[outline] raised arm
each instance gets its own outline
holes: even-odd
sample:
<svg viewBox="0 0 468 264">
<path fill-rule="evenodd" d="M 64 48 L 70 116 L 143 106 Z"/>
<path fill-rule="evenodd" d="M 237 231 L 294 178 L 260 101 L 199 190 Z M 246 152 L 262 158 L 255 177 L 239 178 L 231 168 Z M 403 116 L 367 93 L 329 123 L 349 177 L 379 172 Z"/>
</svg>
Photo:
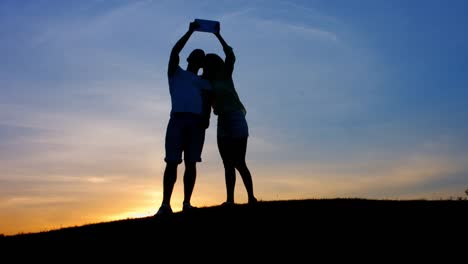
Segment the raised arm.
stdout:
<svg viewBox="0 0 468 264">
<path fill-rule="evenodd" d="M 235 57 L 232 47 L 229 46 L 221 35 L 218 28 L 218 31 L 213 34 L 217 37 L 221 44 L 223 48 L 224 52 L 226 56 L 225 61 L 226 71 L 229 77 L 230 76 L 231 78 L 234 69 Z"/>
<path fill-rule="evenodd" d="M 194 22 L 190 22 L 189 30 L 178 40 L 172 49 L 170 56 L 168 67 L 168 76 L 172 76 L 175 72 L 179 64 L 179 53 L 180 53 L 190 37 L 197 27 L 199 27 L 198 23 Z"/>
</svg>

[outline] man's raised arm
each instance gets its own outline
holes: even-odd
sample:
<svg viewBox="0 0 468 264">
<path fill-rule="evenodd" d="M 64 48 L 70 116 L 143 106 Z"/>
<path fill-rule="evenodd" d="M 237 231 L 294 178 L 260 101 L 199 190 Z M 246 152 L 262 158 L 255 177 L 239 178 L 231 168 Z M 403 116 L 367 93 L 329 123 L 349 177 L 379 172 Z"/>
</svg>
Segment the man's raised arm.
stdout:
<svg viewBox="0 0 468 264">
<path fill-rule="evenodd" d="M 197 22 L 191 22 L 189 28 L 189 30 L 178 40 L 172 49 L 168 66 L 168 76 L 172 76 L 175 72 L 179 64 L 179 54 L 182 50 L 185 45 L 192 34 L 199 25 Z"/>
</svg>

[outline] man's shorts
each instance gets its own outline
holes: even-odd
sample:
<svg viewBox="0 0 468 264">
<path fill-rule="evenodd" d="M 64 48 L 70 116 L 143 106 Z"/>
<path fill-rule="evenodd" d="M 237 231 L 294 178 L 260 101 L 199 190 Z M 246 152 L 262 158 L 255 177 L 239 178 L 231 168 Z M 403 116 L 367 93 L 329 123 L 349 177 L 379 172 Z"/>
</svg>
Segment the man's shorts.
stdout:
<svg viewBox="0 0 468 264">
<path fill-rule="evenodd" d="M 172 113 L 167 128 L 165 140 L 165 149 L 166 153 L 165 160 L 167 162 L 177 162 L 179 165 L 182 161 L 182 152 L 184 156 L 183 160 L 187 162 L 201 162 L 201 155 L 205 139 L 205 129 L 202 118 L 199 115 L 190 113 Z"/>
</svg>

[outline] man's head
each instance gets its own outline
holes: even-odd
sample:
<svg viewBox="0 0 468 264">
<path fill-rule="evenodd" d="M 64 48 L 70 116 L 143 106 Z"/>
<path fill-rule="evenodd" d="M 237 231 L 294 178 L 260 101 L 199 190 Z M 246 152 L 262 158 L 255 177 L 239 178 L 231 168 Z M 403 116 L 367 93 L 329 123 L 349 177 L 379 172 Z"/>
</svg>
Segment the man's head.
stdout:
<svg viewBox="0 0 468 264">
<path fill-rule="evenodd" d="M 188 65 L 188 67 L 197 69 L 197 70 L 203 67 L 203 64 L 205 56 L 205 52 L 201 49 L 194 49 L 190 54 L 187 59 Z"/>
</svg>

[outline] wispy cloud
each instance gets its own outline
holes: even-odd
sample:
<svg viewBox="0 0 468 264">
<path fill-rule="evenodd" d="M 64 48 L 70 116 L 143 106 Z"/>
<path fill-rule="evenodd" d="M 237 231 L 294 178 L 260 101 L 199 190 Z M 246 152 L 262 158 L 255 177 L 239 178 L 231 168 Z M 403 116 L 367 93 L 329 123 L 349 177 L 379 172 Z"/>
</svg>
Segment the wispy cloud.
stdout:
<svg viewBox="0 0 468 264">
<path fill-rule="evenodd" d="M 327 39 L 334 41 L 338 41 L 338 37 L 335 33 L 320 29 L 311 27 L 296 25 L 286 25 L 287 29 L 287 30 L 291 30 L 293 32 L 298 32 L 296 33 L 312 36 L 319 37 Z"/>
<path fill-rule="evenodd" d="M 336 33 L 331 32 L 324 29 L 319 28 L 311 26 L 295 24 L 291 24 L 291 23 L 279 20 L 257 19 L 257 26 L 262 30 L 271 32 L 275 34 L 297 34 L 298 36 L 310 38 L 326 40 L 334 42 L 338 41 L 339 39 Z"/>
<path fill-rule="evenodd" d="M 270 179 L 262 178 L 260 185 L 271 187 L 266 193 L 272 194 L 276 193 L 297 198 L 315 197 L 320 198 L 347 197 L 378 198 L 388 198 L 393 199 L 402 198 L 448 198 L 448 194 L 437 197 L 433 197 L 435 193 L 439 193 L 432 183 L 439 183 L 459 175 L 466 175 L 468 171 L 467 161 L 468 157 L 455 161 L 449 156 L 444 156 L 423 153 L 409 156 L 403 154 L 395 160 L 367 160 L 350 162 L 344 161 L 318 164 L 312 161 L 306 165 L 290 166 L 293 164 L 285 164 L 285 168 L 277 168 L 273 170 L 262 168 L 262 174 L 273 175 Z M 452 190 L 458 189 L 459 193 L 463 190 L 463 186 L 451 185 Z M 282 175 L 295 175 L 293 178 Z M 465 183 L 468 184 L 468 178 Z"/>
<path fill-rule="evenodd" d="M 223 23 L 227 21 L 239 19 L 243 19 L 244 18 L 256 10 L 256 8 L 252 7 L 246 7 L 246 8 L 225 13 L 218 17 L 218 21 L 222 21 Z"/>
<path fill-rule="evenodd" d="M 308 17 L 310 19 L 328 23 L 337 23 L 339 22 L 338 18 L 330 15 L 327 15 L 315 8 L 314 7 L 302 5 L 297 3 L 293 1 L 290 1 L 278 0 L 278 5 L 282 6 L 281 10 L 288 9 L 288 11 L 295 13 L 293 14 L 298 14 L 298 11 L 300 15 Z"/>
<path fill-rule="evenodd" d="M 69 198 L 61 196 L 50 197 L 40 196 L 17 196 L 6 199 L 7 200 L 0 203 L 0 208 L 13 208 L 18 207 L 41 206 L 45 206 L 55 204 L 53 205 L 62 204 L 66 204 L 71 202 L 75 202 L 79 201 L 79 197 L 73 198 Z"/>
</svg>

